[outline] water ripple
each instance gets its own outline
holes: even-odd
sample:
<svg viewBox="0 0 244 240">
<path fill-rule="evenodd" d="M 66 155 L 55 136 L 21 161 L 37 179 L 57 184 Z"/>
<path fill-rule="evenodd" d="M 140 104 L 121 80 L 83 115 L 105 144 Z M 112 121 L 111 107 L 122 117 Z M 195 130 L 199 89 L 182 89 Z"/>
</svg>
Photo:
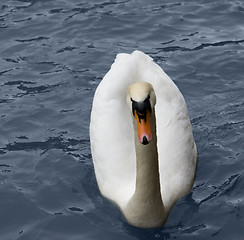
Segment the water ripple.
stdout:
<svg viewBox="0 0 244 240">
<path fill-rule="evenodd" d="M 39 36 L 40 37 L 36 37 L 27 39 L 16 39 L 15 41 L 23 43 L 30 42 L 38 41 L 47 40 L 49 39 L 49 37 Z"/>
<path fill-rule="evenodd" d="M 202 50 L 206 48 L 213 47 L 218 47 L 232 45 L 239 45 L 240 43 L 244 43 L 244 40 L 238 40 L 234 41 L 230 40 L 228 41 L 222 41 L 214 43 L 204 43 L 194 48 L 189 48 L 177 46 L 172 46 L 161 48 L 156 48 L 157 51 L 158 49 L 158 53 L 163 52 L 167 52 L 184 51 L 189 51 L 187 52 Z M 170 41 L 165 44 L 167 44 L 172 42 L 174 41 Z"/>
<path fill-rule="evenodd" d="M 209 195 L 209 196 L 204 199 L 200 201 L 200 205 L 201 204 L 207 201 L 212 200 L 212 199 L 220 196 L 231 192 L 234 189 L 238 182 L 238 180 L 240 176 L 239 174 L 236 174 L 232 176 L 226 181 L 222 184 L 219 186 L 214 186 L 212 187 L 216 190 Z"/>
<path fill-rule="evenodd" d="M 32 142 L 16 142 L 7 144 L 6 147 L 0 148 L 1 154 L 4 154 L 8 152 L 19 151 L 32 151 L 43 150 L 42 154 L 43 154 L 52 149 L 59 149 L 65 151 L 63 152 L 71 153 L 79 150 L 77 149 L 82 147 L 80 146 L 88 143 L 87 142 L 86 140 L 66 139 L 61 138 L 63 137 L 52 137 L 47 140 L 48 141 Z"/>
</svg>

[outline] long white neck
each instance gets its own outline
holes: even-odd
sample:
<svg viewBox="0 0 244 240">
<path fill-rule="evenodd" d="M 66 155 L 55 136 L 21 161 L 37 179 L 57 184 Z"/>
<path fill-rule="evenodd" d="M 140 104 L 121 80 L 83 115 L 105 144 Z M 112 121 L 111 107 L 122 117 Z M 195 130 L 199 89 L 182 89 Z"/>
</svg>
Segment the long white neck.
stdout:
<svg viewBox="0 0 244 240">
<path fill-rule="evenodd" d="M 136 122 L 133 123 L 134 127 L 135 142 L 136 156 L 136 165 L 137 169 L 136 176 L 136 187 L 135 192 L 123 211 L 124 215 L 128 222 L 135 226 L 140 227 L 147 228 L 160 227 L 165 223 L 166 219 L 163 202 L 161 197 L 159 172 L 158 163 L 157 141 L 156 132 L 156 124 L 155 115 L 152 111 L 150 122 L 151 122 L 152 140 L 149 144 L 145 145 L 141 144 L 138 140 L 137 133 Z"/>
</svg>

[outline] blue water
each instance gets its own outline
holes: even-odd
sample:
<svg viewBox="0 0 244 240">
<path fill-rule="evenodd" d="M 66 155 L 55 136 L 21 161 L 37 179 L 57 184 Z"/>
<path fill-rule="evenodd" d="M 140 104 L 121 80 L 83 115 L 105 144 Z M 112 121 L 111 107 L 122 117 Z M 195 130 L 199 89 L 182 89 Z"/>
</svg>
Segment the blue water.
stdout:
<svg viewBox="0 0 244 240">
<path fill-rule="evenodd" d="M 47 239 L 58 240 L 94 239 L 119 240 L 187 239 L 244 240 L 244 153 L 243 149 L 244 105 L 244 2 L 239 0 L 228 1 L 192 0 L 175 1 L 103 0 L 92 1 L 72 0 L 1 0 L 0 7 L 0 239 L 43 240 Z M 117 53 L 122 52 L 129 53 L 136 49 L 141 50 L 150 55 L 174 81 L 183 93 L 187 104 L 199 153 L 199 163 L 194 188 L 188 196 L 180 200 L 171 213 L 166 225 L 161 229 L 144 230 L 131 227 L 125 222 L 118 209 L 100 195 L 95 180 L 89 142 L 89 122 L 92 100 L 96 87 L 110 67 Z"/>
</svg>

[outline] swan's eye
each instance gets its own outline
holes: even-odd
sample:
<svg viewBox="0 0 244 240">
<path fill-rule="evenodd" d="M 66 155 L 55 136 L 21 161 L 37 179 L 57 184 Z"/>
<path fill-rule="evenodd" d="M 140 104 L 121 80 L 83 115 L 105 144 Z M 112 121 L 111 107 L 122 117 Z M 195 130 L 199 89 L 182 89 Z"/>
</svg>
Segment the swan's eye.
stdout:
<svg viewBox="0 0 244 240">
<path fill-rule="evenodd" d="M 130 99 L 132 103 L 135 102 L 131 97 Z"/>
</svg>

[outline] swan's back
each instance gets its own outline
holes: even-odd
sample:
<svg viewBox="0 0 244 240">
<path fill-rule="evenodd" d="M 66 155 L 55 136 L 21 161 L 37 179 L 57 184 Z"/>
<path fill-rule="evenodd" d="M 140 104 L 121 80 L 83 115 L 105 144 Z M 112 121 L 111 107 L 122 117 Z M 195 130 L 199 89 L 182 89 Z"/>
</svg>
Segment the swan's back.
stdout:
<svg viewBox="0 0 244 240">
<path fill-rule="evenodd" d="M 135 190 L 136 172 L 136 162 L 132 121 L 131 114 L 126 102 L 126 95 L 128 86 L 135 82 L 141 81 L 151 83 L 155 91 L 157 102 L 155 107 L 157 132 L 161 192 L 164 205 L 170 209 L 177 200 L 189 192 L 193 183 L 196 165 L 197 154 L 195 145 L 192 134 L 192 130 L 187 111 L 184 99 L 177 87 L 158 65 L 154 63 L 149 56 L 139 51 L 136 51 L 131 54 L 118 54 L 114 63 L 97 88 L 94 98 L 91 116 L 90 131 L 91 147 L 97 181 L 102 194 L 123 208 L 132 196 Z"/>
</svg>

